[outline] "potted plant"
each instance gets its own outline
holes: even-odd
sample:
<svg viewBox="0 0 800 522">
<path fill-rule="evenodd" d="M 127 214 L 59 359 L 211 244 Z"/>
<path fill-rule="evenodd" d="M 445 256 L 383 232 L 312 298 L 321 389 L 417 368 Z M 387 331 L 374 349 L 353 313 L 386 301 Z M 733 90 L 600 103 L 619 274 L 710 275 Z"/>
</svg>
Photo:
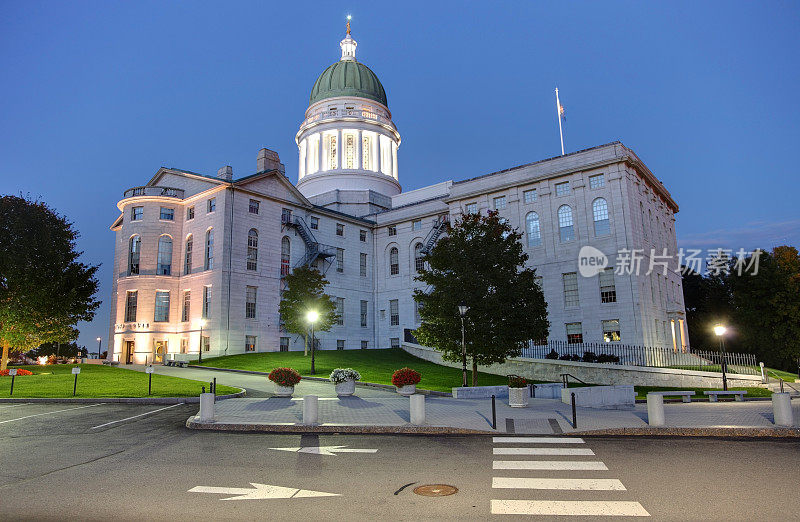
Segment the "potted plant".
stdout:
<svg viewBox="0 0 800 522">
<path fill-rule="evenodd" d="M 421 377 L 420 373 L 412 369 L 406 367 L 395 371 L 391 378 L 392 384 L 396 386 L 398 393 L 405 396 L 413 395 L 416 391 L 416 384 L 420 383 Z"/>
<path fill-rule="evenodd" d="M 295 370 L 291 368 L 279 367 L 272 370 L 268 376 L 268 379 L 274 382 L 276 386 L 275 396 L 280 397 L 290 397 L 293 393 L 294 387 L 301 379 L 300 374 Z"/>
<path fill-rule="evenodd" d="M 528 403 L 528 394 L 529 394 L 527 386 L 528 384 L 525 378 L 515 375 L 508 376 L 509 382 L 508 386 L 509 390 L 509 406 L 520 408 L 527 407 Z"/>
<path fill-rule="evenodd" d="M 355 391 L 355 381 L 360 380 L 361 376 L 360 373 L 353 369 L 349 368 L 337 368 L 332 371 L 329 377 L 330 381 L 334 383 L 336 392 L 338 396 L 352 396 Z"/>
</svg>

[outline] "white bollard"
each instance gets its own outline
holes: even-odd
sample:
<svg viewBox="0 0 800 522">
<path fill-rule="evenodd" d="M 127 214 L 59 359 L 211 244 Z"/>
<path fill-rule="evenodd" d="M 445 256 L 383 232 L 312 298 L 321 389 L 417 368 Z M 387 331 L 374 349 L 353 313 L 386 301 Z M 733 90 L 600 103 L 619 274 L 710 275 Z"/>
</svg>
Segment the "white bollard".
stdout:
<svg viewBox="0 0 800 522">
<path fill-rule="evenodd" d="M 760 369 L 761 373 L 762 383 L 767 383 L 767 381 L 764 368 L 765 368 L 765 366 L 763 362 L 760 362 Z"/>
<path fill-rule="evenodd" d="M 314 395 L 308 395 L 303 398 L 303 424 L 310 425 L 317 424 L 319 423 L 318 408 L 318 397 Z"/>
<path fill-rule="evenodd" d="M 410 422 L 414 425 L 421 425 L 425 423 L 425 395 L 421 394 L 415 394 L 410 396 Z"/>
<path fill-rule="evenodd" d="M 665 418 L 663 402 L 663 396 L 658 394 L 648 393 L 647 396 L 647 401 L 648 423 L 651 426 L 665 426 Z"/>
<path fill-rule="evenodd" d="M 200 410 L 198 415 L 200 422 L 214 422 L 215 416 L 215 398 L 213 393 L 200 393 Z"/>
<path fill-rule="evenodd" d="M 774 418 L 774 424 L 777 426 L 792 426 L 794 425 L 790 394 L 788 393 L 775 393 L 772 395 L 772 399 Z"/>
</svg>

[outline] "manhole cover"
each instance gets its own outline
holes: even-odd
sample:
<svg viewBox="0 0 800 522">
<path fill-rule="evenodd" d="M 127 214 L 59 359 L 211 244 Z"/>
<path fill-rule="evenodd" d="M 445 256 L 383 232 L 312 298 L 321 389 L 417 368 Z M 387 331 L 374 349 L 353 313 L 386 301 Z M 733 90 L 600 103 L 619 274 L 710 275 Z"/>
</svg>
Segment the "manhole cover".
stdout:
<svg viewBox="0 0 800 522">
<path fill-rule="evenodd" d="M 440 496 L 448 496 L 457 493 L 458 489 L 454 486 L 442 484 L 433 484 L 431 485 L 425 485 L 417 487 L 412 491 L 416 494 L 423 496 L 437 497 Z"/>
</svg>

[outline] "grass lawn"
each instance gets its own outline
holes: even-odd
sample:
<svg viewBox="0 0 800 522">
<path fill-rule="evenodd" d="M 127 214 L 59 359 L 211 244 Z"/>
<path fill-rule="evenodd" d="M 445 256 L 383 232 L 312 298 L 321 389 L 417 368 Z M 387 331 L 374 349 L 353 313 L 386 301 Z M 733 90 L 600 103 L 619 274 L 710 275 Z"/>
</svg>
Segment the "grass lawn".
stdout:
<svg viewBox="0 0 800 522">
<path fill-rule="evenodd" d="M 798 374 L 794 374 L 789 372 L 784 371 L 770 368 L 766 368 L 767 372 L 769 376 L 775 379 L 783 379 L 784 381 L 793 382 L 798 378 Z"/>
<path fill-rule="evenodd" d="M 73 367 L 78 366 L 82 369 L 78 376 L 76 397 L 90 398 L 111 397 L 148 397 L 148 377 L 147 373 L 101 365 L 84 364 L 80 365 L 33 365 L 13 367 L 32 371 L 34 375 L 15 377 L 13 398 L 53 398 L 72 397 L 74 376 L 71 372 Z M 176 397 L 199 396 L 202 386 L 208 387 L 208 383 L 186 379 L 152 374 L 152 397 Z M 0 380 L 0 397 L 9 397 L 11 381 L 11 376 L 2 376 Z M 237 393 L 239 389 L 219 385 L 218 395 Z"/>
<path fill-rule="evenodd" d="M 704 391 L 717 390 L 722 390 L 722 387 L 716 388 L 682 388 L 653 386 L 635 386 L 636 399 L 646 399 L 647 392 L 658 391 L 694 391 L 696 395 L 692 396 L 692 401 L 699 399 L 707 399 L 707 396 L 703 394 Z M 769 389 L 754 387 L 729 387 L 729 390 L 747 390 L 748 394 L 744 397 L 771 397 L 772 393 Z M 676 397 L 668 397 L 671 399 Z"/>
</svg>

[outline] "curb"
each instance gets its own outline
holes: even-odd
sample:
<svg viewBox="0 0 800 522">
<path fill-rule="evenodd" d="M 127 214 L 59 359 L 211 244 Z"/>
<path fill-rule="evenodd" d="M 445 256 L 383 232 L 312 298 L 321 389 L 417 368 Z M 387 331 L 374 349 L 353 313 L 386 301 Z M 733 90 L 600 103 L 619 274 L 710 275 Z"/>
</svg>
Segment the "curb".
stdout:
<svg viewBox="0 0 800 522">
<path fill-rule="evenodd" d="M 579 431 L 564 433 L 565 436 L 599 436 L 640 437 L 685 437 L 738 438 L 800 438 L 800 428 L 794 427 L 707 427 L 691 428 L 669 427 L 659 428 L 644 427 L 640 428 L 617 428 Z"/>
<path fill-rule="evenodd" d="M 130 398 L 0 398 L 0 404 L 3 403 L 113 403 L 136 404 L 152 404 L 156 405 L 165 404 L 199 403 L 200 399 L 199 397 L 152 397 Z M 236 398 L 243 398 L 246 394 L 246 390 L 242 388 L 240 392 L 234 394 L 224 395 L 218 395 L 215 399 L 222 400 Z"/>
<path fill-rule="evenodd" d="M 391 435 L 402 434 L 425 435 L 490 435 L 496 432 L 462 428 L 427 426 L 399 425 L 395 426 L 343 425 L 264 424 L 250 424 L 204 423 L 195 420 L 198 416 L 193 416 L 187 419 L 186 425 L 187 429 L 200 430 L 234 432 L 290 433 L 332 433 L 363 434 L 384 434 Z"/>
</svg>

